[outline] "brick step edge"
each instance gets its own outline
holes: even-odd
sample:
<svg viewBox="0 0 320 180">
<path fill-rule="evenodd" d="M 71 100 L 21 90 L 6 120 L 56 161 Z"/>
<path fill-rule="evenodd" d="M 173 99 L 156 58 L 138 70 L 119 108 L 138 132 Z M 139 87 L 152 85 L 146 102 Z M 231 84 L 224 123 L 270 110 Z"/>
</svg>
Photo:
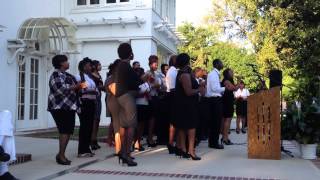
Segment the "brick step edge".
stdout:
<svg viewBox="0 0 320 180">
<path fill-rule="evenodd" d="M 30 154 L 17 154 L 16 156 L 17 160 L 13 161 L 14 162 L 9 163 L 9 166 L 12 166 L 24 163 L 31 161 L 32 161 L 32 155 Z"/>
</svg>

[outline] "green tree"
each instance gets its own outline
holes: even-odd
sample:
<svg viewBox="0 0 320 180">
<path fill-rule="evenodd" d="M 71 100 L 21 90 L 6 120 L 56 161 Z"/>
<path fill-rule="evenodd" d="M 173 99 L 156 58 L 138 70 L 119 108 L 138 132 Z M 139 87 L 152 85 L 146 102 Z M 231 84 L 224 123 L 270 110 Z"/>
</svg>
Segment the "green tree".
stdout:
<svg viewBox="0 0 320 180">
<path fill-rule="evenodd" d="M 319 95 L 320 59 L 320 51 L 319 47 L 320 43 L 320 2 L 317 0 L 253 0 L 213 0 L 213 10 L 207 18 L 207 22 L 212 26 L 216 28 L 220 28 L 220 32 L 228 35 L 232 38 L 241 38 L 249 41 L 252 45 L 257 58 L 257 63 L 261 66 L 260 71 L 266 75 L 270 69 L 281 69 L 284 73 L 284 84 L 291 87 L 290 89 L 285 89 L 284 94 L 289 98 L 294 99 L 298 98 L 309 102 L 312 97 Z"/>
<path fill-rule="evenodd" d="M 217 58 L 222 59 L 226 67 L 233 69 L 237 78 L 243 80 L 247 84 L 248 88 L 252 90 L 256 90 L 258 81 L 251 68 L 245 65 L 248 64 L 256 64 L 256 57 L 254 54 L 250 54 L 246 49 L 238 47 L 236 44 L 228 42 L 222 42 L 217 40 L 217 32 L 213 28 L 209 27 L 194 27 L 191 23 L 186 23 L 178 28 L 178 29 L 183 35 L 186 39 L 185 43 L 178 47 L 179 52 L 185 52 L 189 54 L 192 59 L 192 68 L 200 67 L 210 71 L 213 69 L 212 64 L 213 60 Z"/>
</svg>

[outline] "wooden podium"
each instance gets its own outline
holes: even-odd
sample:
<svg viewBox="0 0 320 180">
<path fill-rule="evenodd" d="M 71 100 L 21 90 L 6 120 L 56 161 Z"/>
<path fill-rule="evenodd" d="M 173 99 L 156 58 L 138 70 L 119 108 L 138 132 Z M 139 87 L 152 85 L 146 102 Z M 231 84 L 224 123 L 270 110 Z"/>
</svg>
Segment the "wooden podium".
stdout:
<svg viewBox="0 0 320 180">
<path fill-rule="evenodd" d="M 272 159 L 277 160 L 281 159 L 281 141 L 280 136 L 281 131 L 280 124 L 280 87 L 276 87 L 269 90 L 262 91 L 253 95 L 249 96 L 248 101 L 248 113 L 247 117 L 248 123 L 248 157 L 251 159 Z"/>
</svg>

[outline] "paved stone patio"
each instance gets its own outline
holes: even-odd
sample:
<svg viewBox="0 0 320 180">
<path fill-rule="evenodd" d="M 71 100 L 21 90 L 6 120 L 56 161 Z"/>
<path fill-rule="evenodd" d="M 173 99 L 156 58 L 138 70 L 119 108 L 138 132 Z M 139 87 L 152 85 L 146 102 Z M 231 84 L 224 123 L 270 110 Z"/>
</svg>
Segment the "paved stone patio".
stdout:
<svg viewBox="0 0 320 180">
<path fill-rule="evenodd" d="M 196 161 L 181 159 L 167 153 L 167 149 L 163 146 L 159 146 L 154 149 L 148 149 L 144 152 L 134 154 L 139 165 L 136 167 L 128 167 L 118 164 L 117 158 L 112 156 L 113 152 L 112 148 L 104 146 L 102 150 L 96 151 L 96 157 L 85 159 L 76 158 L 77 146 L 77 142 L 72 141 L 68 149 L 68 157 L 73 161 L 72 166 L 60 166 L 55 163 L 54 158 L 58 145 L 58 140 L 17 137 L 17 146 L 18 152 L 25 153 L 31 153 L 33 157 L 33 161 L 24 164 L 12 166 L 10 171 L 22 180 L 50 179 L 65 180 L 70 180 L 75 179 L 80 180 L 121 179 L 139 180 L 150 179 L 154 180 L 167 179 L 214 179 L 218 180 L 259 179 L 276 179 L 299 180 L 320 180 L 320 171 L 312 161 L 304 160 L 296 157 L 292 158 L 284 154 L 282 156 L 282 160 L 255 160 L 247 158 L 246 135 L 238 135 L 232 132 L 231 139 L 238 145 L 227 146 L 225 150 L 221 150 L 209 149 L 206 142 L 201 143 L 197 150 L 198 155 L 202 157 L 202 161 Z M 293 143 L 285 142 L 285 148 L 292 151 L 295 156 L 299 155 Z"/>
</svg>

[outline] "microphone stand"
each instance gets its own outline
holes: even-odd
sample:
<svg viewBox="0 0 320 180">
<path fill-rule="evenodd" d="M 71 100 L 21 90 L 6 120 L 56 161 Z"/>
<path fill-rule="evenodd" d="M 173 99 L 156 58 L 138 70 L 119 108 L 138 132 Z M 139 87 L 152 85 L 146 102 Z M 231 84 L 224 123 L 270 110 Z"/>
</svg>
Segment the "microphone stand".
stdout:
<svg viewBox="0 0 320 180">
<path fill-rule="evenodd" d="M 256 67 L 255 66 L 251 66 L 253 71 L 258 78 L 260 83 L 260 89 L 257 91 L 266 90 L 268 89 L 266 85 L 264 78 L 263 80 L 263 75 L 257 71 Z"/>
<path fill-rule="evenodd" d="M 260 82 L 261 87 L 260 87 L 259 91 L 263 90 L 267 90 L 268 89 L 266 85 L 264 78 L 263 80 L 264 75 L 263 75 L 257 71 L 256 66 L 252 65 L 249 65 L 252 67 L 253 71 L 258 78 Z M 280 118 L 282 122 L 283 116 L 283 95 L 282 88 L 284 87 L 288 87 L 286 88 L 293 89 L 290 87 L 285 85 L 281 82 L 275 81 L 276 83 L 280 84 Z M 291 151 L 285 149 L 283 145 L 283 139 L 281 139 L 281 152 L 285 153 L 287 155 L 293 158 L 294 156 Z M 272 79 L 273 81 L 275 80 L 273 79 Z"/>
</svg>

